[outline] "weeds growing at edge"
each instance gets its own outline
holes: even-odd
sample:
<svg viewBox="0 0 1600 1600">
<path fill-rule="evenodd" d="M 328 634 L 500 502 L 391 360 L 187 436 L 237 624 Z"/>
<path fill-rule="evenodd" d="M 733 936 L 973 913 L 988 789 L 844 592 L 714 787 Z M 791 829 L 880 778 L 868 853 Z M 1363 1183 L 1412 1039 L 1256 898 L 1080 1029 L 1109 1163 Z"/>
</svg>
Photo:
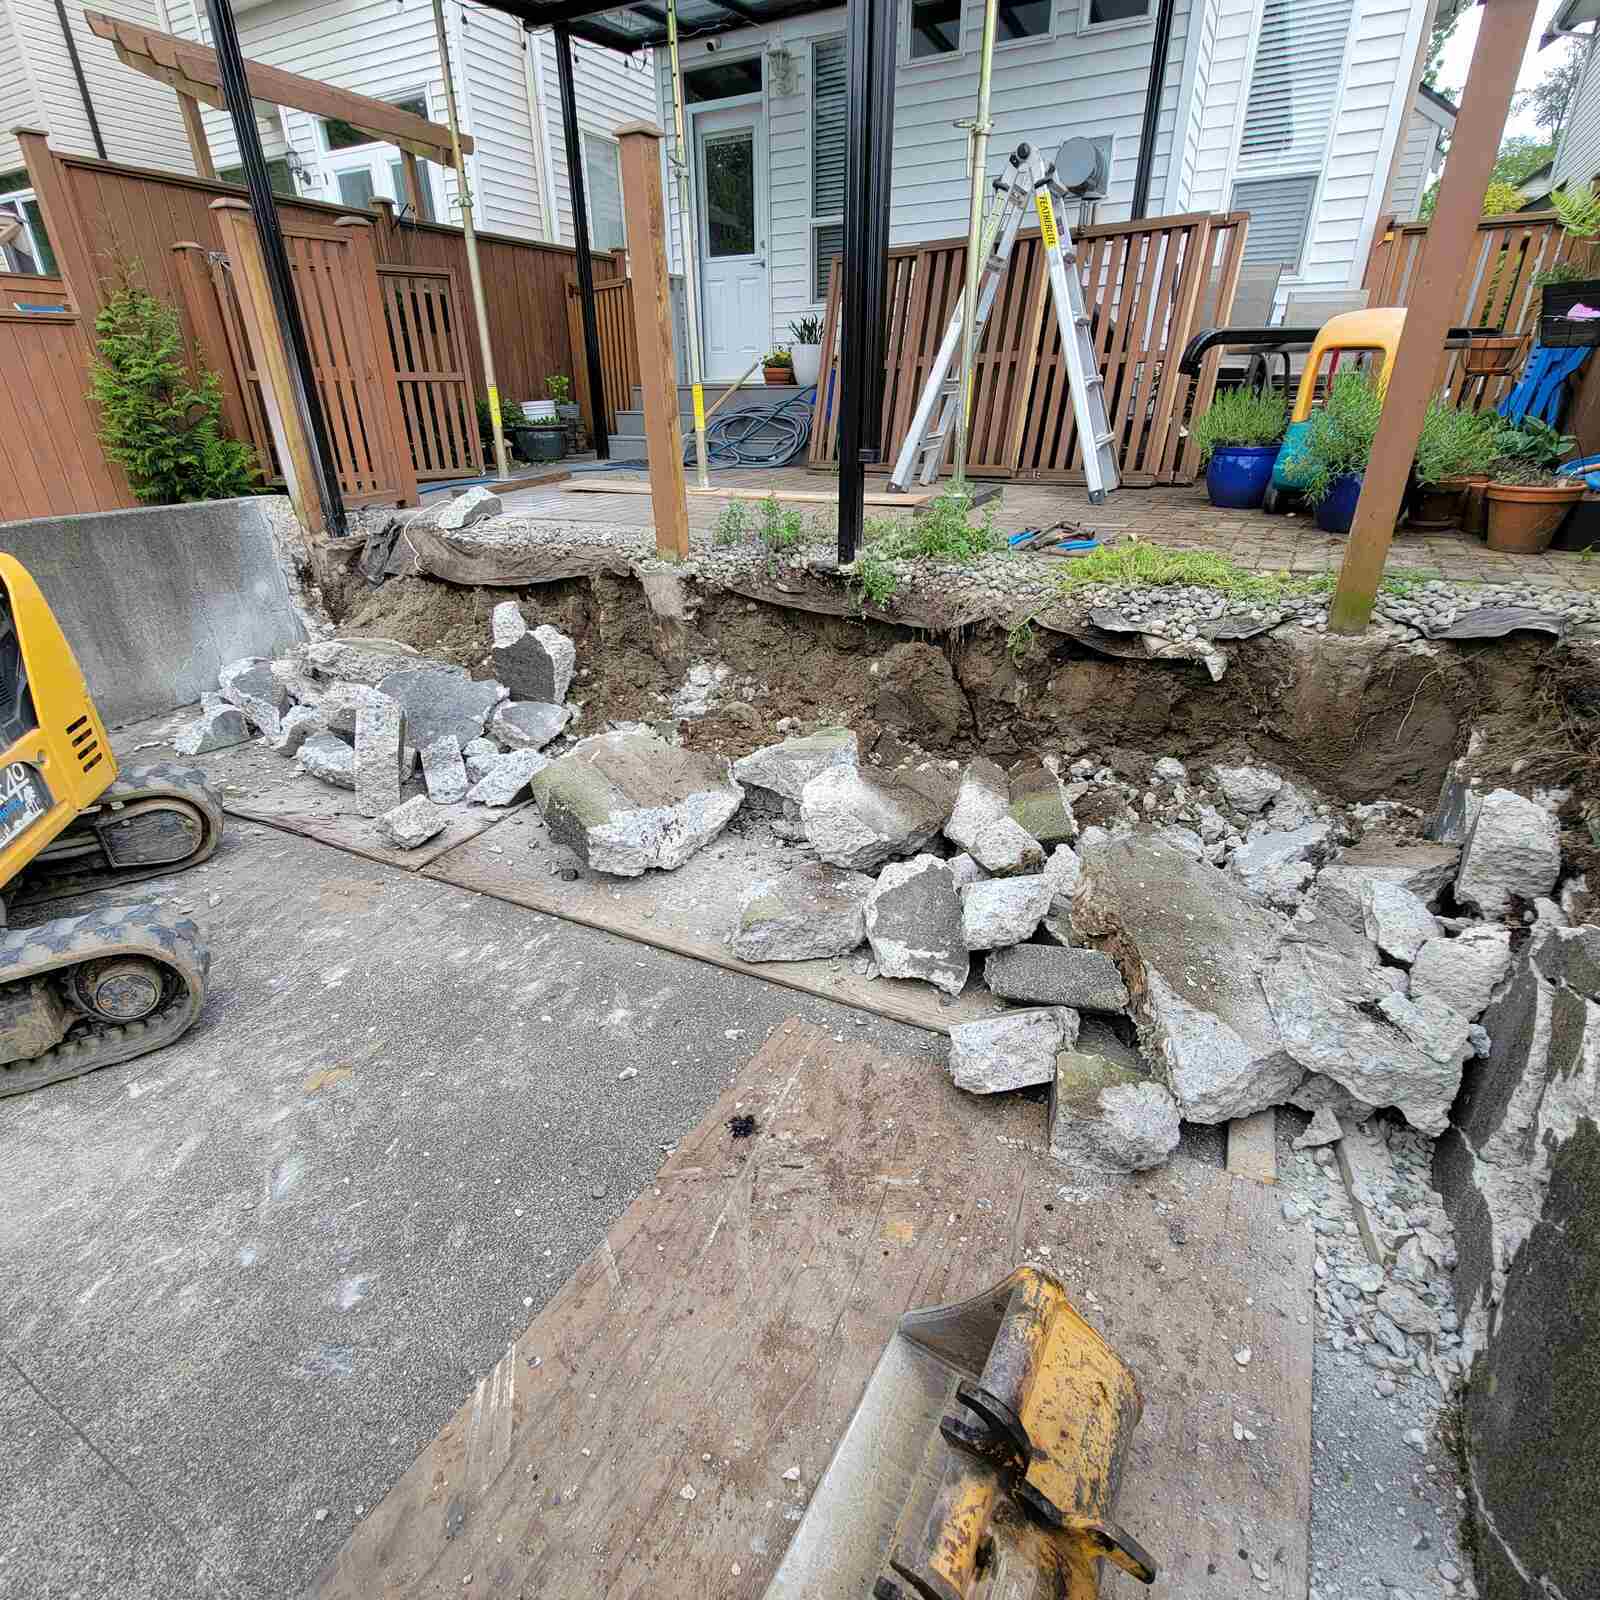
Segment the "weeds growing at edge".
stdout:
<svg viewBox="0 0 1600 1600">
<path fill-rule="evenodd" d="M 851 587 L 856 591 L 858 605 L 863 609 L 869 605 L 880 607 L 891 598 L 897 587 L 897 577 L 885 556 L 873 545 L 863 544 L 849 570 Z"/>
<path fill-rule="evenodd" d="M 1132 540 L 1073 559 L 1060 574 L 1059 585 L 1068 592 L 1091 584 L 1132 587 L 1195 587 L 1213 590 L 1229 598 L 1246 602 L 1269 603 L 1291 597 L 1330 594 L 1337 583 L 1335 573 L 1295 576 L 1285 571 L 1274 573 L 1255 573 L 1214 552 L 1174 549 L 1143 541 Z M 1434 576 L 1428 572 L 1400 569 L 1385 575 L 1382 592 L 1403 598 Z"/>
<path fill-rule="evenodd" d="M 1005 548 L 1005 537 L 994 527 L 992 513 L 988 508 L 976 522 L 972 517 L 973 503 L 970 495 L 952 490 L 937 497 L 919 514 L 906 519 L 882 518 L 869 520 L 864 530 L 866 539 L 875 542 L 888 559 L 928 559 L 955 564 L 966 564 Z"/>
</svg>

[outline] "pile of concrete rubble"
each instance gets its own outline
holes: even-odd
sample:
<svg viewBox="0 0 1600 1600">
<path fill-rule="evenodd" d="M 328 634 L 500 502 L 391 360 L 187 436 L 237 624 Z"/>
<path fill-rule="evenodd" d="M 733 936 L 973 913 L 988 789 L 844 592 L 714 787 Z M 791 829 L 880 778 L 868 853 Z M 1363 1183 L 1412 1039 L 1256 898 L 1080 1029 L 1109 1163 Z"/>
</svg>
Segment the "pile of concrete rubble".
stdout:
<svg viewBox="0 0 1600 1600">
<path fill-rule="evenodd" d="M 506 807 L 531 794 L 552 836 L 594 872 L 626 877 L 679 867 L 739 814 L 766 825 L 798 863 L 748 886 L 729 940 L 748 963 L 852 957 L 865 975 L 922 981 L 953 997 L 979 976 L 997 1002 L 995 1015 L 951 1026 L 950 1072 L 959 1088 L 981 1094 L 1048 1086 L 1051 1151 L 1064 1162 L 1112 1172 L 1156 1166 L 1178 1145 L 1180 1120 L 1216 1124 L 1283 1103 L 1314 1113 L 1321 1134 L 1391 1106 L 1422 1134 L 1442 1134 L 1468 1058 L 1490 1049 L 1480 1019 L 1509 972 L 1514 926 L 1567 922 L 1554 899 L 1563 868 L 1553 808 L 1504 789 L 1481 794 L 1453 774 L 1424 838 L 1417 813 L 1386 803 L 1340 811 L 1261 766 L 1154 762 L 1140 787 L 1093 760 L 1027 762 L 1008 773 L 991 761 L 910 760 L 892 769 L 864 762 L 849 728 L 806 731 L 735 760 L 682 748 L 638 724 L 573 738 L 574 642 L 505 601 L 493 609 L 489 681 L 386 640 L 322 640 L 281 661 L 234 662 L 178 747 L 193 754 L 258 733 L 315 778 L 355 791 L 357 807 L 391 846 L 413 848 L 439 833 L 458 803 Z M 427 792 L 401 799 L 419 762 Z"/>
</svg>

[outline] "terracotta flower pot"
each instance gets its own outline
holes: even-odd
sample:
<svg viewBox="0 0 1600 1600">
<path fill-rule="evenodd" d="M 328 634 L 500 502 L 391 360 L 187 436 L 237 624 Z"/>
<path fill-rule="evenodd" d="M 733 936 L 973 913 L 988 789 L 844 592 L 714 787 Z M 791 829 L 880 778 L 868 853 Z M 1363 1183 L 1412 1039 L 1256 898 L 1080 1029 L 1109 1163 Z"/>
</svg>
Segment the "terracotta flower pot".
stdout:
<svg viewBox="0 0 1600 1600">
<path fill-rule="evenodd" d="M 1423 531 L 1451 529 L 1461 524 L 1466 482 L 1441 482 L 1420 487 L 1410 521 L 1412 527 Z"/>
<path fill-rule="evenodd" d="M 794 369 L 789 366 L 780 366 L 768 365 L 763 368 L 765 382 L 770 385 L 790 385 L 794 383 Z"/>
<path fill-rule="evenodd" d="M 1487 475 L 1478 475 L 1467 479 L 1457 480 L 1439 487 L 1458 487 L 1462 492 L 1460 525 L 1462 530 L 1479 538 L 1485 537 L 1487 522 L 1487 507 L 1486 492 L 1489 481 Z"/>
<path fill-rule="evenodd" d="M 1583 484 L 1531 485 L 1491 483 L 1488 487 L 1488 547 L 1499 552 L 1532 554 L 1547 550 L 1568 511 L 1583 497 Z"/>
</svg>

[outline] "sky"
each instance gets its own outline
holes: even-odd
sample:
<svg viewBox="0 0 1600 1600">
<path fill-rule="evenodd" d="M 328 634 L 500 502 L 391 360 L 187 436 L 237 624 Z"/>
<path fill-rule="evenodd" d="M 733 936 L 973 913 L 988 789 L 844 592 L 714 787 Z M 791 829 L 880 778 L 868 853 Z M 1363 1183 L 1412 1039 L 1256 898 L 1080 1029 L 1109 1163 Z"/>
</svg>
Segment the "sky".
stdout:
<svg viewBox="0 0 1600 1600">
<path fill-rule="evenodd" d="M 1461 19 L 1444 52 L 1437 87 L 1453 99 L 1457 99 L 1464 84 L 1482 13 L 1482 6 L 1474 6 Z M 1530 38 L 1519 78 L 1519 89 L 1531 88 L 1558 59 L 1558 47 L 1554 45 L 1542 52 L 1538 49 L 1539 38 L 1562 0 L 1540 0 L 1537 13 L 1537 23 Z M 1537 136 L 1539 132 L 1528 112 L 1513 111 L 1506 124 L 1506 135 L 1521 134 Z"/>
</svg>

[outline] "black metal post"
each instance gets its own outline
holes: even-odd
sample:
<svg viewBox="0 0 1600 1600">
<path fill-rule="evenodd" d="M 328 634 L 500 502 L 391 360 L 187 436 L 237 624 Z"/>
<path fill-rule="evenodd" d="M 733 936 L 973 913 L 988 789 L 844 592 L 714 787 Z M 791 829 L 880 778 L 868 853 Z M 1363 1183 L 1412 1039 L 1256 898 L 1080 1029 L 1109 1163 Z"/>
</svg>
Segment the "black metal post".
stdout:
<svg viewBox="0 0 1600 1600">
<path fill-rule="evenodd" d="M 1151 51 L 1150 70 L 1145 101 L 1129 220 L 1139 221 L 1147 215 L 1160 106 L 1169 57 L 1176 0 L 1159 0 Z"/>
<path fill-rule="evenodd" d="M 315 489 L 329 532 L 338 538 L 347 534 L 346 514 L 289 265 L 253 108 L 230 0 L 206 0 L 223 94 L 232 121 L 278 324 L 285 338 L 289 358 L 288 373 L 297 414 L 312 447 Z"/>
<path fill-rule="evenodd" d="M 570 31 L 565 23 L 557 23 L 552 30 L 555 42 L 563 129 L 567 160 L 579 295 L 593 424 L 593 441 L 598 460 L 609 460 L 609 440 L 606 426 L 604 378 L 599 339 L 581 139 L 577 117 Z"/>
<path fill-rule="evenodd" d="M 854 560 L 859 547 L 864 517 L 865 467 L 880 461 L 886 332 L 885 311 L 895 89 L 895 0 L 850 0 L 847 17 L 849 95 L 846 202 L 841 268 L 843 272 L 842 321 L 835 401 L 839 408 L 838 560 L 843 565 Z"/>
<path fill-rule="evenodd" d="M 64 0 L 55 0 L 55 9 L 59 26 L 98 158 L 103 161 L 108 160 L 107 149 L 87 83 L 76 41 L 73 35 Z"/>
</svg>

